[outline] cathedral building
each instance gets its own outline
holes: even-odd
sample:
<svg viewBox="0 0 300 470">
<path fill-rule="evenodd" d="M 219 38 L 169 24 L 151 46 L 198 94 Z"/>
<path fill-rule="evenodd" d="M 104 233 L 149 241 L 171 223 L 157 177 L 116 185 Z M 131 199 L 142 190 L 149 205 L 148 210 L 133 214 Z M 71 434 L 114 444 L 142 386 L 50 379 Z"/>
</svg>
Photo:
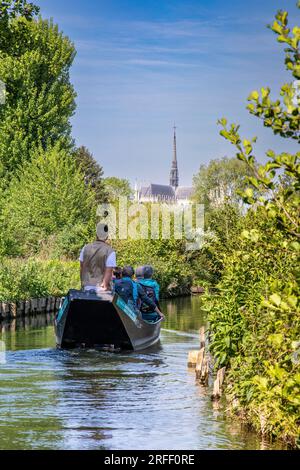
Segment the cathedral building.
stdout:
<svg viewBox="0 0 300 470">
<path fill-rule="evenodd" d="M 164 185 L 155 183 L 151 183 L 147 186 L 135 187 L 135 200 L 139 202 L 161 202 L 177 204 L 190 204 L 193 193 L 193 187 L 179 186 L 179 175 L 177 157 L 176 130 L 174 126 L 173 149 L 173 156 L 170 174 L 170 185 Z"/>
</svg>

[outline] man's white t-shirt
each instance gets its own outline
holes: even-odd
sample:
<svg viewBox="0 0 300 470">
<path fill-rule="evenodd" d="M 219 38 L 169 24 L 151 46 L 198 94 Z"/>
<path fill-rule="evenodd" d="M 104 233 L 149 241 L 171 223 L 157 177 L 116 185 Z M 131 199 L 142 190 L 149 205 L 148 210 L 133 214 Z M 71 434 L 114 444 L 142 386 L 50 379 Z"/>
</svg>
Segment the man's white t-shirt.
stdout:
<svg viewBox="0 0 300 470">
<path fill-rule="evenodd" d="M 114 268 L 117 266 L 116 259 L 116 252 L 114 251 L 110 253 L 110 254 L 107 258 L 106 263 L 106 267 L 109 268 Z M 84 248 L 86 247 L 83 247 L 80 253 L 79 260 L 81 262 L 83 262 L 84 258 Z M 94 290 L 95 288 L 95 286 L 85 286 L 84 290 Z"/>
</svg>

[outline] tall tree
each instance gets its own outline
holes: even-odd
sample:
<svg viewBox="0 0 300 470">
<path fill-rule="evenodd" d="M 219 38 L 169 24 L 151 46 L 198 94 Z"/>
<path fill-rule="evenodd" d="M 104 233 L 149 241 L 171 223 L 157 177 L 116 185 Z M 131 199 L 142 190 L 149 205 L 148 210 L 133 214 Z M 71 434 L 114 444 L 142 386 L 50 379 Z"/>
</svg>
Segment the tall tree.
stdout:
<svg viewBox="0 0 300 470">
<path fill-rule="evenodd" d="M 85 184 L 84 177 L 81 170 L 77 168 L 74 160 L 68 152 L 62 150 L 58 146 L 46 152 L 37 152 L 31 162 L 26 162 L 13 178 L 6 195 L 5 202 L 1 216 L 2 231 L 6 238 L 1 240 L 2 250 L 11 255 L 27 255 L 38 251 L 48 238 L 66 230 L 70 232 L 80 225 L 88 226 L 90 222 L 95 223 L 96 207 L 94 192 Z"/>
<path fill-rule="evenodd" d="M 232 203 L 237 203 L 240 198 L 237 194 L 236 191 L 242 187 L 245 174 L 252 174 L 252 172 L 245 163 L 233 158 L 224 157 L 221 159 L 213 159 L 206 165 L 201 165 L 199 171 L 194 177 L 195 199 L 196 197 L 197 202 L 205 204 L 207 208 L 225 203 L 226 199 Z"/>
<path fill-rule="evenodd" d="M 38 6 L 26 0 L 8 0 L 4 1 L 0 1 L 0 26 L 1 32 L 4 32 L 4 28 L 8 29 L 8 24 L 10 19 L 15 18 L 18 16 L 22 16 L 28 20 L 30 20 L 39 13 L 40 9 Z"/>
<path fill-rule="evenodd" d="M 81 170 L 83 172 L 86 184 L 90 186 L 93 190 L 95 192 L 96 200 L 98 203 L 105 201 L 107 198 L 107 193 L 104 182 L 103 177 L 103 169 L 97 162 L 90 151 L 84 146 L 80 146 L 74 153 L 74 157 L 77 165 Z"/>
<path fill-rule="evenodd" d="M 237 148 L 237 158 L 244 163 L 253 171 L 253 175 L 246 179 L 249 186 L 242 195 L 245 202 L 251 205 L 255 203 L 264 204 L 266 211 L 265 215 L 276 220 L 279 228 L 295 237 L 300 238 L 299 207 L 300 172 L 300 151 L 293 155 L 286 152 L 279 154 L 271 150 L 265 153 L 269 159 L 265 166 L 256 167 L 256 159 L 253 148 L 256 138 L 250 140 L 242 138 L 239 132 L 240 126 L 235 124 L 228 125 L 227 121 L 224 117 L 219 122 L 223 128 L 219 133 Z M 299 80 L 294 81 L 282 86 L 280 92 L 283 99 L 272 101 L 270 97 L 271 88 L 261 88 L 260 92 L 255 89 L 248 97 L 250 113 L 254 114 L 264 120 L 264 125 L 271 128 L 275 135 L 279 133 L 280 137 L 300 140 L 300 85 Z M 294 78 L 300 78 L 300 26 L 295 26 L 292 30 L 288 26 L 288 12 L 279 10 L 271 28 L 277 35 L 278 42 L 284 43 L 288 46 L 285 50 L 285 63 L 287 70 L 291 72 Z M 264 192 L 264 199 L 260 194 Z M 256 193 L 258 189 L 260 198 Z M 300 8 L 300 0 L 297 7 Z"/>
<path fill-rule="evenodd" d="M 38 148 L 44 151 L 60 142 L 62 148 L 72 148 L 71 128 L 70 119 L 75 109 L 75 92 L 70 82 L 69 73 L 75 54 L 74 45 L 58 29 L 51 21 L 35 18 L 39 8 L 24 1 L 0 2 L 0 79 L 6 84 L 6 104 L 0 107 L 0 177 L 14 172 L 17 166 L 30 159 Z"/>
<path fill-rule="evenodd" d="M 108 177 L 104 179 L 104 180 L 109 200 L 113 201 L 117 199 L 121 196 L 131 197 L 133 194 L 133 192 L 129 182 L 127 179 L 114 177 Z"/>
</svg>

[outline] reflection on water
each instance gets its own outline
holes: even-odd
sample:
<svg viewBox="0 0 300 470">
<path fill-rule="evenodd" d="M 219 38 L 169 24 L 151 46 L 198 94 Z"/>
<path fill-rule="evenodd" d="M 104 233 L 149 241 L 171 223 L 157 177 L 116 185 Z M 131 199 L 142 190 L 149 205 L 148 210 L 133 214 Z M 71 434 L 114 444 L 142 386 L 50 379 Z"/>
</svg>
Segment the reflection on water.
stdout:
<svg viewBox="0 0 300 470">
<path fill-rule="evenodd" d="M 194 373 L 186 368 L 188 350 L 198 347 L 198 328 L 206 323 L 199 296 L 163 302 L 163 310 L 168 315 L 162 333 L 161 344 L 143 353 L 129 353 L 113 354 L 88 350 L 56 351 L 51 316 L 33 318 L 2 327 L 1 339 L 5 341 L 7 349 L 7 363 L 0 366 L 0 449 L 248 449 L 258 449 L 262 447 L 257 435 L 242 430 L 240 423 L 225 419 L 223 407 L 215 408 L 210 399 L 211 391 L 196 384 Z"/>
</svg>

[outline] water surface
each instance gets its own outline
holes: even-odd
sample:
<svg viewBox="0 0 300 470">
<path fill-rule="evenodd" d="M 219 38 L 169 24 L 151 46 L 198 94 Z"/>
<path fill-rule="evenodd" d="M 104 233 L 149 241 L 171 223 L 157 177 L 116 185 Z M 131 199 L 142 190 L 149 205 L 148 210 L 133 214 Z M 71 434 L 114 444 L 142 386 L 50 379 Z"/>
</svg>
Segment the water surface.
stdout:
<svg viewBox="0 0 300 470">
<path fill-rule="evenodd" d="M 199 347 L 198 329 L 207 322 L 202 309 L 200 296 L 163 302 L 163 309 L 167 314 L 160 345 L 143 353 L 127 353 L 115 354 L 86 350 L 64 351 L 56 350 L 51 316 L 41 316 L 24 320 L 22 324 L 3 325 L 1 338 L 7 344 L 6 364 L 0 364 L 0 449 L 169 449 L 258 449 L 268 447 L 258 436 L 243 429 L 239 422 L 226 418 L 223 407 L 216 409 L 210 399 L 211 390 L 196 384 L 194 371 L 186 369 L 188 351 Z"/>
</svg>

